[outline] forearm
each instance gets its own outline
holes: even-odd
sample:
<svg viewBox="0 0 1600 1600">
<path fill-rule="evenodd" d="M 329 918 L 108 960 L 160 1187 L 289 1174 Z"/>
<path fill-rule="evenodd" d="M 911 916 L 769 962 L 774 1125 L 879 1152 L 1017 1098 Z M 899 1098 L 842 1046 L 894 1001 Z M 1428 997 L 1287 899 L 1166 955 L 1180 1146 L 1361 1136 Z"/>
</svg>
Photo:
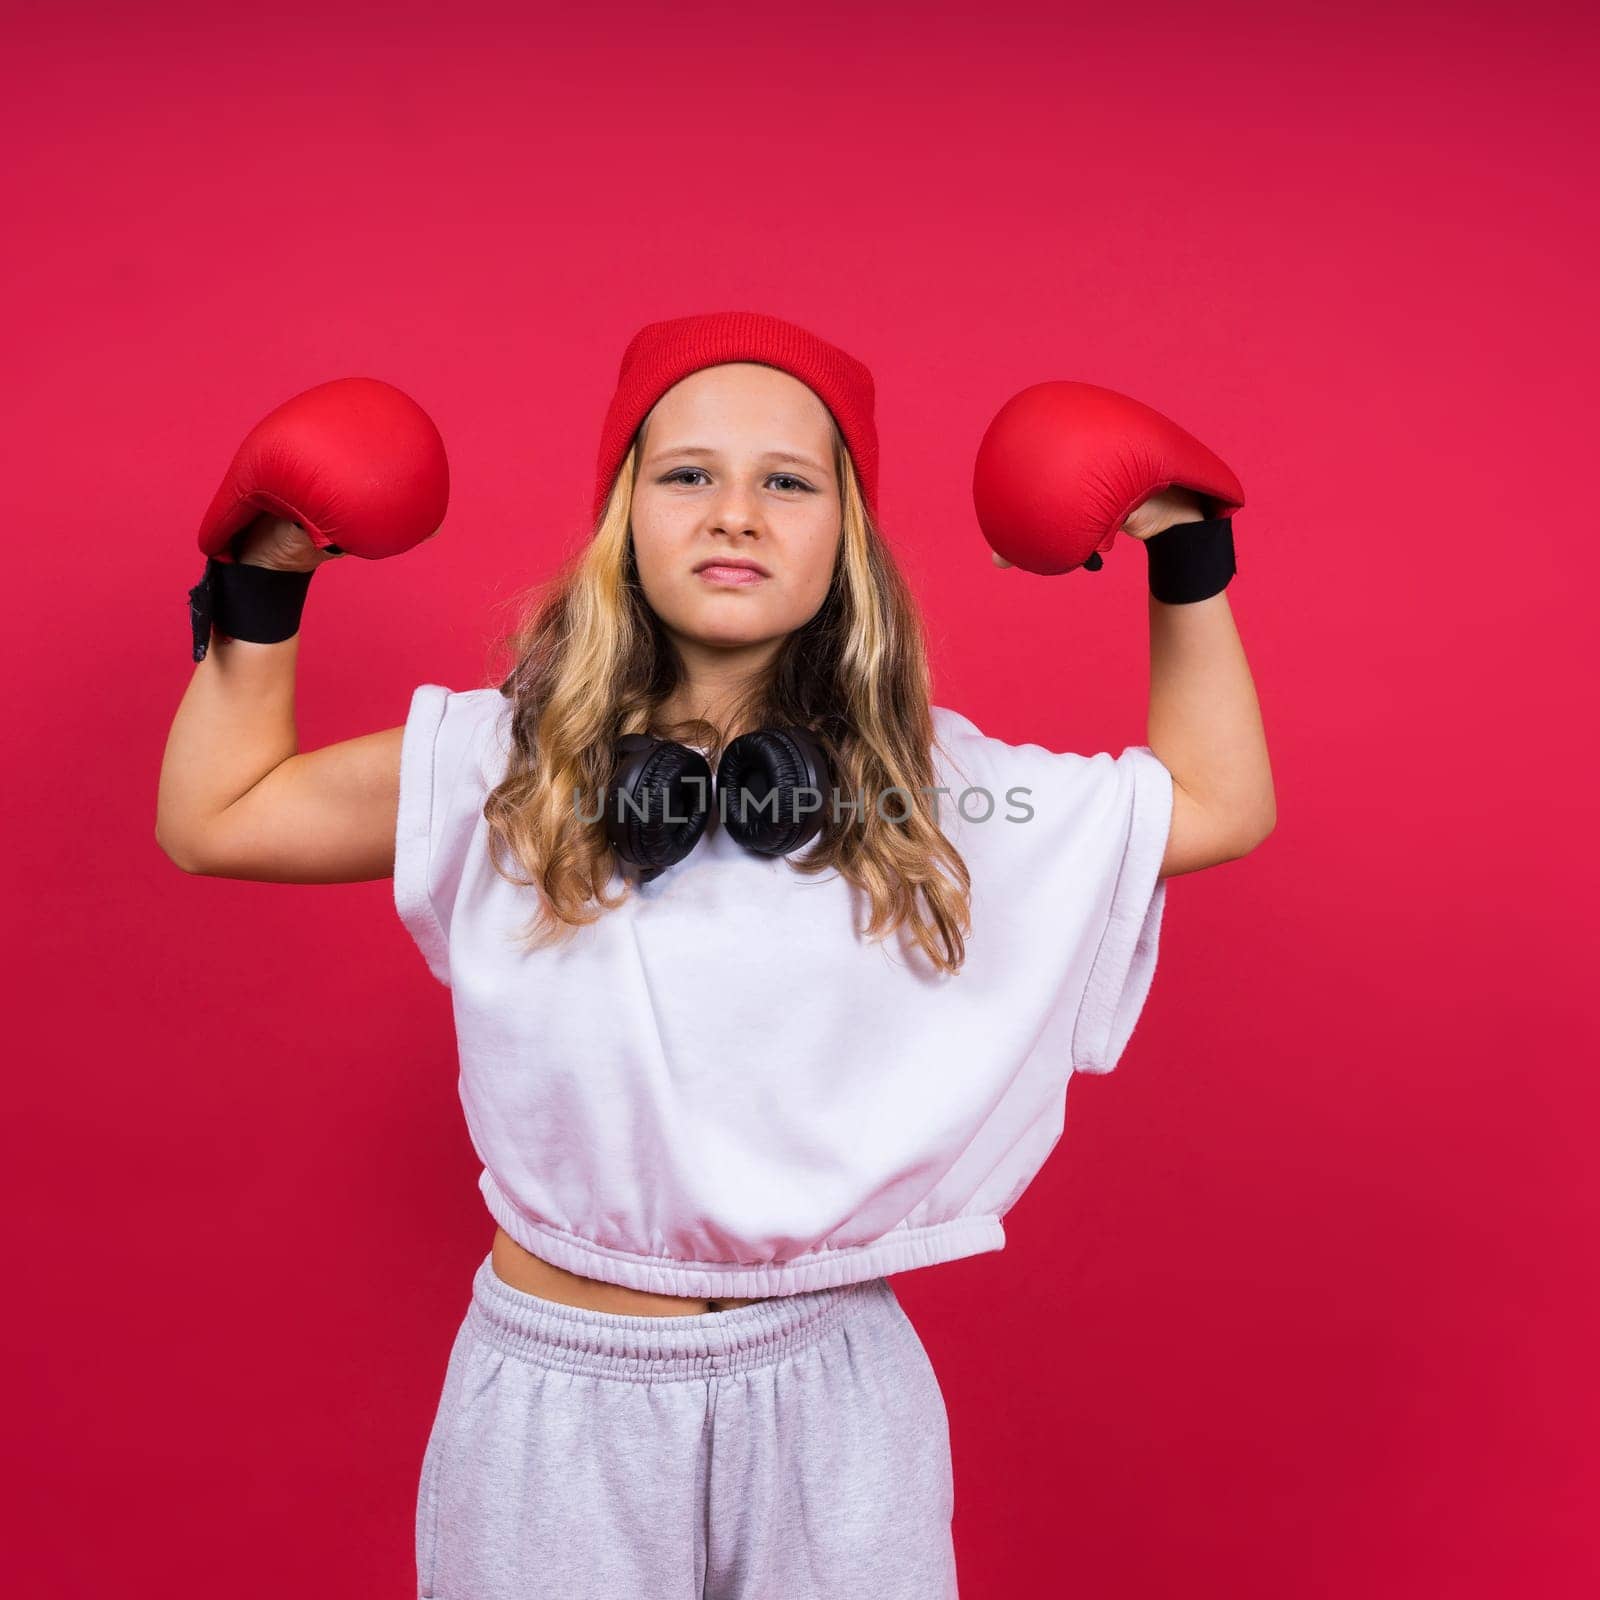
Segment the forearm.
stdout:
<svg viewBox="0 0 1600 1600">
<path fill-rule="evenodd" d="M 214 638 L 205 659 L 197 664 L 169 731 L 159 779 L 156 831 L 157 844 L 177 863 L 192 867 L 204 857 L 204 838 L 219 816 L 263 777 L 298 751 L 295 688 L 299 634 L 280 642 L 264 644 Z"/>
<path fill-rule="evenodd" d="M 1236 828 L 1242 848 L 1251 848 L 1272 831 L 1276 817 L 1275 796 L 1258 697 L 1225 591 L 1203 600 L 1184 604 L 1166 604 L 1149 595 L 1150 685 L 1147 744 L 1184 790 L 1219 823 Z"/>
</svg>

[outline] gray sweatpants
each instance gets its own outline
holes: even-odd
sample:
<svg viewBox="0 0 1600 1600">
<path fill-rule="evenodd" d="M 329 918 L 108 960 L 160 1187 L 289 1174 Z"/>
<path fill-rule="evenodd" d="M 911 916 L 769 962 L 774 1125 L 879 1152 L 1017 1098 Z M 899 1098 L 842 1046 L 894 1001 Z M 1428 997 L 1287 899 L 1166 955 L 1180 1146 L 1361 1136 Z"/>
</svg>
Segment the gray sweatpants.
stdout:
<svg viewBox="0 0 1600 1600">
<path fill-rule="evenodd" d="M 415 1526 L 420 1596 L 436 1600 L 941 1600 L 957 1597 L 952 1527 L 953 1483 L 946 1404 L 926 1350 L 885 1277 L 714 1312 L 661 1318 L 592 1311 L 538 1298 L 499 1281 L 487 1256 L 475 1274 L 469 1308 L 455 1340 L 422 1468 Z"/>
</svg>

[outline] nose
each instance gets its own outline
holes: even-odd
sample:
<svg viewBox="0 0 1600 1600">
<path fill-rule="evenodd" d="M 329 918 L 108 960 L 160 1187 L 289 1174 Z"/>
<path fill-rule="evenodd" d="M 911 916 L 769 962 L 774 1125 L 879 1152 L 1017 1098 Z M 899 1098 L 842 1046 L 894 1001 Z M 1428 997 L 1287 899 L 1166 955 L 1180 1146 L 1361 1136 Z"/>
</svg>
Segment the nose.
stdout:
<svg viewBox="0 0 1600 1600">
<path fill-rule="evenodd" d="M 736 534 L 760 534 L 764 528 L 757 495 L 748 487 L 733 480 L 724 484 L 711 503 L 708 514 L 710 531 Z"/>
</svg>

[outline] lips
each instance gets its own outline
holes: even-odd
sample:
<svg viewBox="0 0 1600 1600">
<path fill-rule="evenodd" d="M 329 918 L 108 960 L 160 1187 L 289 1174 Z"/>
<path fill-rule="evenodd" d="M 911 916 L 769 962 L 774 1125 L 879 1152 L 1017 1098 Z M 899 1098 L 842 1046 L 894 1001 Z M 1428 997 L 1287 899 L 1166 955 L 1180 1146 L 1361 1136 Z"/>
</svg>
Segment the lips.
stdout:
<svg viewBox="0 0 1600 1600">
<path fill-rule="evenodd" d="M 709 585 L 721 587 L 745 587 L 758 585 L 766 579 L 766 574 L 752 564 L 745 564 L 713 561 L 704 563 L 695 569 L 697 575 Z"/>
<path fill-rule="evenodd" d="M 756 562 L 740 558 L 711 558 L 698 564 L 694 570 L 698 574 L 712 568 L 716 568 L 748 571 L 758 576 L 768 576 L 767 571 Z"/>
</svg>

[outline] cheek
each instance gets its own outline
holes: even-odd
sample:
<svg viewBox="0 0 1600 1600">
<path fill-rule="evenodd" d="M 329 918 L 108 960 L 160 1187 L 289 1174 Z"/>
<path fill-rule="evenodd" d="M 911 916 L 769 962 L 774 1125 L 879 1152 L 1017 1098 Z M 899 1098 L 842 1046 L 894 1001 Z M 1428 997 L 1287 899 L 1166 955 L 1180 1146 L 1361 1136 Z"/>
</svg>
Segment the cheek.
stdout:
<svg viewBox="0 0 1600 1600">
<path fill-rule="evenodd" d="M 635 560 L 642 581 L 651 581 L 671 567 L 676 553 L 681 547 L 684 535 L 671 516 L 649 511 L 641 514 L 636 511 L 632 524 L 632 542 Z"/>
<path fill-rule="evenodd" d="M 800 565 L 807 593 L 819 601 L 826 595 L 837 560 L 842 537 L 837 512 L 830 517 L 823 517 L 809 532 L 804 544 L 804 560 Z"/>
</svg>

